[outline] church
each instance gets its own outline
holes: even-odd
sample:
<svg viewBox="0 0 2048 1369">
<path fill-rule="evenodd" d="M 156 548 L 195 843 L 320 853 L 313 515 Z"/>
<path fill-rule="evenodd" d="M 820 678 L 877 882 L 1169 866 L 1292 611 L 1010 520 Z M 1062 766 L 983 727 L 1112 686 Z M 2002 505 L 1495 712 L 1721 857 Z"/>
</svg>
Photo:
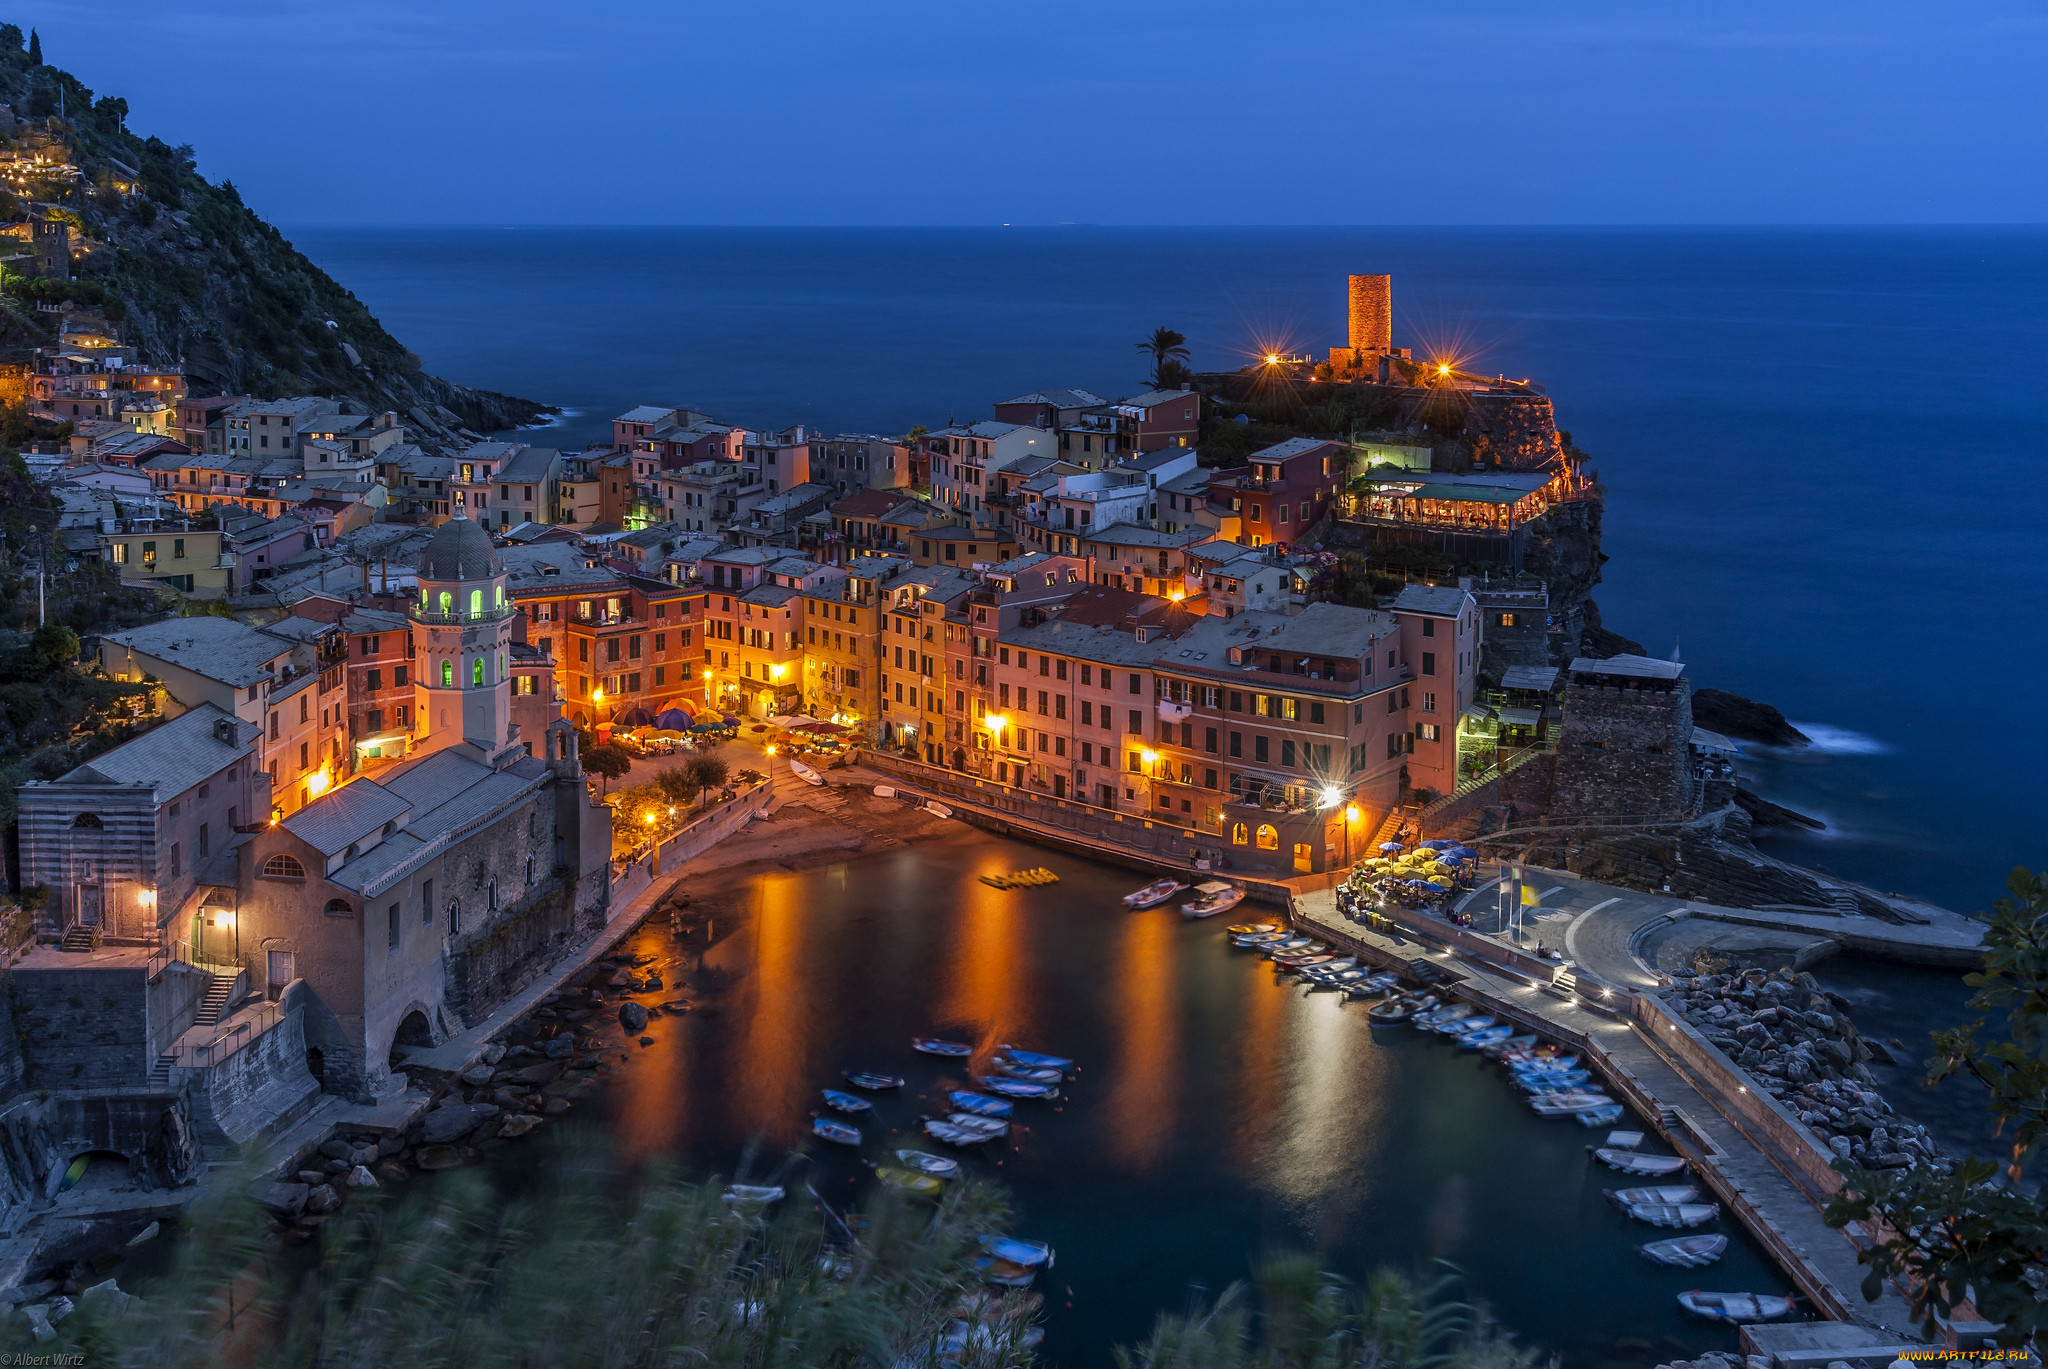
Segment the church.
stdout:
<svg viewBox="0 0 2048 1369">
<path fill-rule="evenodd" d="M 548 694 L 517 693 L 518 611 L 507 595 L 504 568 L 480 525 L 458 516 L 439 528 L 419 565 L 419 597 L 408 613 L 413 652 L 414 728 L 409 756 L 333 790 L 259 833 L 241 851 L 232 906 L 219 908 L 261 993 L 302 978 L 310 995 L 304 1026 L 308 1064 L 326 1091 L 366 1101 L 403 1085 L 398 1068 L 404 1047 L 437 1044 L 484 1016 L 537 976 L 563 949 L 602 927 L 609 893 L 609 812 L 590 798 L 582 776 L 575 732 Z"/>
</svg>

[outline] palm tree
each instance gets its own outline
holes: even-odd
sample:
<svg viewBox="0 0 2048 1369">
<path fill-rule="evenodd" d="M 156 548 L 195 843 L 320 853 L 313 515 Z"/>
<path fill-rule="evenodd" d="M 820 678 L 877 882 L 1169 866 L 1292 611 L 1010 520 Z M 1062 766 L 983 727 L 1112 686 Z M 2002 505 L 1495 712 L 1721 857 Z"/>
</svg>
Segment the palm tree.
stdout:
<svg viewBox="0 0 2048 1369">
<path fill-rule="evenodd" d="M 1154 368 L 1151 380 L 1156 388 L 1166 388 L 1166 369 L 1170 363 L 1181 366 L 1183 371 L 1191 353 L 1185 345 L 1186 339 L 1182 333 L 1164 326 L 1156 327 L 1149 339 L 1135 344 L 1135 350 L 1152 355 Z"/>
</svg>

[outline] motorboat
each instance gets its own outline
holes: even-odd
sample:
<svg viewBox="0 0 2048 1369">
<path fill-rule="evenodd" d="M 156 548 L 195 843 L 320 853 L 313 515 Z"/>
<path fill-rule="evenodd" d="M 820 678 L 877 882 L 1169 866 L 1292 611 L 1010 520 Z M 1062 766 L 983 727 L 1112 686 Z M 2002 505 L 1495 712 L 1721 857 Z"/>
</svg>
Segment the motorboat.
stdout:
<svg viewBox="0 0 2048 1369">
<path fill-rule="evenodd" d="M 1624 1115 L 1624 1107 L 1619 1104 L 1610 1104 L 1603 1107 L 1583 1111 L 1573 1114 L 1575 1120 L 1583 1126 L 1591 1128 L 1610 1126 Z"/>
<path fill-rule="evenodd" d="M 1262 953 L 1272 957 L 1298 952 L 1315 943 L 1312 938 L 1296 934 L 1278 937 L 1262 943 L 1257 947 Z"/>
<path fill-rule="evenodd" d="M 1184 882 L 1169 877 L 1156 880 L 1131 893 L 1124 896 L 1122 900 L 1126 907 L 1136 911 L 1155 907 L 1168 901 L 1172 896 L 1188 887 Z"/>
<path fill-rule="evenodd" d="M 843 1071 L 843 1077 L 856 1087 L 872 1091 L 880 1091 L 896 1089 L 902 1087 L 905 1081 L 900 1077 L 863 1071 Z"/>
<path fill-rule="evenodd" d="M 826 783 L 819 772 L 792 755 L 788 761 L 789 768 L 792 774 L 809 785 L 821 787 Z"/>
<path fill-rule="evenodd" d="M 948 1123 L 966 1130 L 979 1132 L 990 1138 L 1007 1135 L 1011 1127 L 1009 1122 L 967 1113 L 951 1113 L 945 1119 Z"/>
<path fill-rule="evenodd" d="M 1481 1047 L 1483 1053 L 1495 1058 L 1501 1058 L 1513 1052 L 1522 1051 L 1535 1044 L 1537 1037 L 1525 1034 L 1492 1041 Z"/>
<path fill-rule="evenodd" d="M 949 1092 L 948 1099 L 953 1106 L 962 1111 L 994 1118 L 1009 1118 L 1014 1110 L 1014 1104 L 1008 1100 L 990 1097 L 983 1094 L 963 1090 Z"/>
<path fill-rule="evenodd" d="M 1623 1207 L 1660 1203 L 1677 1205 L 1696 1202 L 1700 1195 L 1699 1189 L 1692 1185 L 1666 1185 L 1603 1190 L 1610 1200 Z"/>
<path fill-rule="evenodd" d="M 967 1044 L 936 1038 L 914 1037 L 912 1043 L 913 1049 L 923 1054 L 953 1058 L 967 1058 L 973 1054 L 973 1047 Z"/>
<path fill-rule="evenodd" d="M 1651 1242 L 1637 1247 L 1639 1253 L 1645 1258 L 1660 1265 L 1691 1268 L 1707 1266 L 1717 1261 L 1724 1254 L 1729 1242 L 1728 1236 L 1718 1234 L 1673 1238 Z"/>
<path fill-rule="evenodd" d="M 1038 1269 L 984 1254 L 976 1260 L 976 1265 L 985 1281 L 996 1286 L 1014 1288 L 1027 1288 L 1035 1279 Z"/>
<path fill-rule="evenodd" d="M 1235 937 L 1253 935 L 1278 931 L 1278 924 L 1269 923 L 1258 923 L 1236 924 L 1226 928 L 1226 934 Z"/>
<path fill-rule="evenodd" d="M 811 1130 L 819 1138 L 843 1145 L 858 1146 L 862 1143 L 862 1134 L 855 1126 L 821 1117 L 813 1120 Z"/>
<path fill-rule="evenodd" d="M 994 1257 L 1032 1268 L 1052 1268 L 1056 1253 L 1045 1243 L 998 1235 L 988 1235 L 981 1238 L 980 1244 L 985 1252 Z"/>
<path fill-rule="evenodd" d="M 1023 1065 L 1009 1059 L 998 1059 L 993 1062 L 996 1069 L 1005 1077 L 1033 1082 L 1055 1084 L 1063 1079 L 1062 1071 L 1056 1069 Z"/>
<path fill-rule="evenodd" d="M 1183 904 L 1180 910 L 1183 918 L 1200 919 L 1224 913 L 1237 906 L 1245 897 L 1245 890 L 1221 881 L 1208 881 L 1194 887 L 1200 897 Z"/>
<path fill-rule="evenodd" d="M 1070 1058 L 1039 1052 L 1020 1049 L 1007 1043 L 998 1046 L 998 1051 L 1011 1060 L 1026 1066 L 1050 1068 L 1062 1071 L 1074 1070 L 1076 1062 Z"/>
<path fill-rule="evenodd" d="M 1626 1174 L 1645 1177 L 1666 1177 L 1683 1173 L 1688 1163 L 1682 1157 L 1643 1155 L 1633 1150 L 1611 1147 L 1594 1148 L 1591 1152 L 1595 1159 L 1611 1168 Z"/>
<path fill-rule="evenodd" d="M 906 1167 L 939 1178 L 952 1178 L 960 1173 L 959 1161 L 913 1149 L 898 1149 L 894 1153 L 897 1160 Z"/>
<path fill-rule="evenodd" d="M 938 818 L 951 818 L 954 812 L 948 807 L 935 801 L 927 801 L 922 805 L 925 811 Z"/>
<path fill-rule="evenodd" d="M 935 1196 L 944 1191 L 944 1183 L 940 1178 L 911 1169 L 889 1166 L 881 1166 L 876 1169 L 876 1178 L 889 1187 L 918 1196 Z"/>
<path fill-rule="evenodd" d="M 1772 1320 L 1791 1315 L 1794 1309 L 1793 1299 L 1789 1297 L 1742 1292 L 1730 1293 L 1706 1292 L 1694 1290 L 1676 1295 L 1682 1309 L 1697 1317 L 1726 1324 L 1740 1324 Z"/>
<path fill-rule="evenodd" d="M 1468 1050 L 1480 1050 L 1485 1045 L 1503 1038 L 1512 1033 L 1513 1028 L 1505 1024 L 1502 1024 L 1457 1036 L 1455 1040 L 1459 1049 Z"/>
<path fill-rule="evenodd" d="M 1005 1097 L 1038 1100 L 1050 1100 L 1057 1097 L 1058 1090 L 1055 1084 L 995 1076 L 980 1076 L 974 1081 L 983 1089 Z"/>
<path fill-rule="evenodd" d="M 784 1188 L 777 1186 L 766 1186 L 731 1184 L 726 1187 L 721 1196 L 723 1202 L 736 1205 L 764 1205 L 780 1201 L 786 1196 Z"/>
<path fill-rule="evenodd" d="M 1719 1211 L 1718 1204 L 1709 1203 L 1679 1205 L 1661 1204 L 1643 1204 L 1627 1206 L 1622 1209 L 1629 1217 L 1657 1226 L 1682 1229 L 1700 1226 L 1715 1219 Z"/>
<path fill-rule="evenodd" d="M 1333 953 L 1324 952 L 1319 953 L 1277 958 L 1276 967 L 1283 973 L 1297 973 L 1305 970 L 1322 967 L 1340 959 Z"/>
<path fill-rule="evenodd" d="M 859 1114 L 869 1112 L 873 1106 L 869 1100 L 843 1091 L 828 1088 L 822 1091 L 827 1105 L 836 1111 L 849 1114 Z"/>
</svg>

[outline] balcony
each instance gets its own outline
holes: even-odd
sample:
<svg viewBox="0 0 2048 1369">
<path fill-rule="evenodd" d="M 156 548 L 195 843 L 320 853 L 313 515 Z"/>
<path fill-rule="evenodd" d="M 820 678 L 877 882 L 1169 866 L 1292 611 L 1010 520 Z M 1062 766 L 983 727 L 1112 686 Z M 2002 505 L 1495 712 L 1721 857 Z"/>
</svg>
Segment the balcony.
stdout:
<svg viewBox="0 0 2048 1369">
<path fill-rule="evenodd" d="M 1193 716 L 1194 709 L 1192 704 L 1160 699 L 1157 706 L 1159 720 L 1164 722 L 1177 723 L 1184 722 Z"/>
<path fill-rule="evenodd" d="M 518 611 L 515 605 L 508 603 L 497 607 L 489 607 L 473 612 L 431 612 L 414 605 L 409 614 L 413 621 L 429 625 L 463 625 L 496 621 L 510 616 Z"/>
</svg>

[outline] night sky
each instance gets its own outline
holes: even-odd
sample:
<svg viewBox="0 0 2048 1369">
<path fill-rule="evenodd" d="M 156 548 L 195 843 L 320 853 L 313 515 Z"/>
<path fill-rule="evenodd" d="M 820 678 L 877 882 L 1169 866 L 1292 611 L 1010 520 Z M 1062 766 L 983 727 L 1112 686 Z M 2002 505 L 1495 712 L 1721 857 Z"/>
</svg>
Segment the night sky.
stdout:
<svg viewBox="0 0 2048 1369">
<path fill-rule="evenodd" d="M 2048 2 L 1922 5 L 1889 0 L 1661 5 L 1480 0 L 1451 8 L 1314 0 L 1275 5 L 1213 0 L 937 0 L 621 3 L 112 0 L 90 6 L 39 0 L 7 16 L 40 31 L 47 59 L 131 104 L 130 127 L 196 146 L 206 175 L 231 178 L 268 217 L 287 224 L 1499 224 L 2039 222 L 2048 217 Z"/>
</svg>

